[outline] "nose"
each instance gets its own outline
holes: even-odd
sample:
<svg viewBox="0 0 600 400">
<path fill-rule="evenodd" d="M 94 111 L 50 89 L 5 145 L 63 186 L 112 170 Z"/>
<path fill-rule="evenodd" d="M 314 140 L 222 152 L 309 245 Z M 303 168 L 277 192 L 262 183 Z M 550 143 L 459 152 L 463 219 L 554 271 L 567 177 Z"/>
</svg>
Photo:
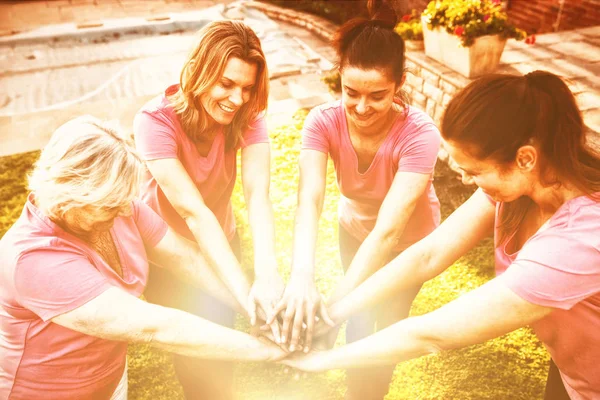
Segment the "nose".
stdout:
<svg viewBox="0 0 600 400">
<path fill-rule="evenodd" d="M 357 104 L 355 108 L 356 112 L 359 114 L 365 114 L 367 110 L 368 107 L 366 98 L 362 97 Z"/>
<path fill-rule="evenodd" d="M 474 180 L 473 179 L 470 175 L 463 171 L 461 171 L 461 180 L 463 184 L 468 186 L 474 184 Z"/>
<path fill-rule="evenodd" d="M 229 97 L 229 101 L 234 105 L 237 107 L 241 106 L 244 102 L 242 90 L 241 88 L 235 88 Z"/>
</svg>

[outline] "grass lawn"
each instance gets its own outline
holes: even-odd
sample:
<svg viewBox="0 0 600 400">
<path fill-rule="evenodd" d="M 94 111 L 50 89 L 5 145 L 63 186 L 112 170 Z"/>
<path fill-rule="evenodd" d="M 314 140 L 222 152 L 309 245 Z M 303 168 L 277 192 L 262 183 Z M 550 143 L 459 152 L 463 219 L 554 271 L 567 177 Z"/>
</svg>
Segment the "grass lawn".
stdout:
<svg viewBox="0 0 600 400">
<path fill-rule="evenodd" d="M 546 378 L 549 357 L 543 347 L 529 329 L 521 329 L 497 339 L 461 350 L 451 351 L 403 363 L 397 366 L 387 399 L 467 400 L 471 399 L 530 400 L 541 399 Z M 345 391 L 344 371 L 335 371 L 312 375 L 297 381 L 283 371 L 283 367 L 275 365 L 243 364 L 236 368 L 235 388 L 238 399 L 327 400 L 342 399 Z M 305 113 L 299 112 L 291 125 L 271 130 L 273 161 L 272 194 L 277 226 L 277 251 L 280 271 L 286 279 L 289 275 L 293 223 L 298 177 L 297 158 L 300 147 L 300 130 Z M 412 309 L 412 315 L 419 315 L 433 310 L 486 282 L 493 276 L 493 257 L 491 240 L 487 239 L 436 279 L 426 283 L 416 299 Z M 169 355 L 146 346 L 132 345 L 129 351 L 129 398 L 133 400 L 144 399 L 160 400 L 183 399 L 182 392 L 175 378 Z M 318 287 L 327 296 L 341 276 L 337 238 L 337 199 L 339 195 L 330 162 L 327 184 L 327 194 L 320 226 L 316 273 Z M 0 238 L 20 214 L 26 196 L 25 176 L 39 153 L 35 152 L 0 158 Z M 439 165 L 436 174 L 436 189 L 442 203 L 442 211 L 444 218 L 470 194 L 456 179 L 441 174 L 444 165 Z M 252 251 L 244 201 L 238 181 L 233 197 L 233 201 L 244 251 L 244 265 L 251 276 Z M 247 324 L 240 319 L 238 323 L 239 329 L 247 329 Z M 341 334 L 337 341 L 342 344 L 345 340 Z"/>
</svg>

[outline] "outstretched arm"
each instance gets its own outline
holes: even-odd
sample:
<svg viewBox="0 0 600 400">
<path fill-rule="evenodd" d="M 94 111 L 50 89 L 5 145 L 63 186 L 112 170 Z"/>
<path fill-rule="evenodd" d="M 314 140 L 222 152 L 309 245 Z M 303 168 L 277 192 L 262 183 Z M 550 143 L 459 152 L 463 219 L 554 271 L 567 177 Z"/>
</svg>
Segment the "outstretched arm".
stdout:
<svg viewBox="0 0 600 400">
<path fill-rule="evenodd" d="M 242 148 L 242 181 L 245 199 L 247 205 L 249 222 L 252 232 L 254 248 L 254 263 L 255 279 L 250 292 L 248 306 L 251 324 L 257 324 L 257 311 L 261 313 L 261 318 L 266 319 L 274 313 L 274 309 L 283 294 L 284 284 L 278 272 L 275 251 L 275 234 L 273 209 L 269 193 L 270 183 L 270 148 L 268 143 L 258 143 Z M 276 320 L 271 326 L 273 336 L 279 339 L 280 334 L 278 323 Z"/>
<path fill-rule="evenodd" d="M 482 191 L 478 190 L 437 228 L 432 233 L 403 252 L 388 264 L 380 269 L 346 296 L 329 307 L 330 314 L 336 323 L 341 323 L 355 313 L 369 308 L 391 297 L 399 291 L 428 281 L 441 273 L 460 257 L 470 250 L 482 239 L 492 233 L 496 208 L 490 202 Z"/>
<path fill-rule="evenodd" d="M 82 306 L 53 318 L 52 322 L 76 331 L 89 335 L 109 340 L 116 340 L 139 343 L 146 343 L 165 350 L 188 356 L 201 358 L 238 361 L 264 361 L 278 359 L 286 354 L 276 346 L 265 343 L 247 334 L 224 327 L 182 311 L 147 303 L 115 287 L 111 287 Z"/>
<path fill-rule="evenodd" d="M 386 263 L 397 244 L 397 240 L 403 233 L 407 223 L 412 215 L 417 203 L 428 187 L 431 175 L 411 172 L 397 172 L 391 187 L 383 202 L 377 217 L 376 223 L 374 228 L 360 246 L 347 271 L 330 299 L 330 303 L 341 299 Z"/>
<path fill-rule="evenodd" d="M 537 321 L 550 314 L 553 309 L 529 303 L 510 290 L 498 277 L 477 289 L 428 314 L 403 320 L 364 339 L 329 351 L 284 360 L 283 363 L 301 369 L 315 371 L 343 368 L 352 368 L 392 364 L 445 350 L 465 347 L 486 341 Z"/>
<path fill-rule="evenodd" d="M 303 149 L 300 154 L 300 179 L 298 193 L 298 206 L 296 212 L 295 221 L 291 276 L 282 298 L 275 311 L 283 313 L 282 338 L 283 344 L 289 340 L 291 352 L 298 348 L 304 323 L 306 327 L 304 351 L 310 350 L 315 317 L 318 313 L 324 321 L 330 321 L 320 294 L 316 287 L 314 277 L 316 244 L 318 229 L 318 222 L 323 206 L 325 192 L 328 154 L 315 150 Z"/>
<path fill-rule="evenodd" d="M 205 258 L 222 281 L 229 289 L 241 307 L 246 308 L 249 289 L 249 284 L 237 260 L 230 247 L 227 239 L 216 217 L 205 203 L 202 196 L 185 169 L 178 159 L 167 158 L 148 161 L 146 163 L 150 171 L 169 201 L 178 213 L 186 222 Z"/>
</svg>

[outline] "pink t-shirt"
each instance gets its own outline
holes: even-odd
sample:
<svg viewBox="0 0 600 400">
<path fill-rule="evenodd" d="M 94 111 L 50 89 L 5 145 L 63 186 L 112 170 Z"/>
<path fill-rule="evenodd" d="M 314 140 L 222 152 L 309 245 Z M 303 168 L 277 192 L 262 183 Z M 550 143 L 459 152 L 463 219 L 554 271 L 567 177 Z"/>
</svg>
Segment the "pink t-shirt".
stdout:
<svg viewBox="0 0 600 400">
<path fill-rule="evenodd" d="M 173 110 L 166 96 L 173 94 L 178 90 L 178 85 L 172 85 L 161 95 L 147 103 L 137 114 L 134 121 L 135 140 L 137 149 L 147 161 L 162 159 L 179 159 L 188 174 L 197 187 L 205 203 L 215 215 L 229 240 L 235 236 L 235 220 L 230 200 L 237 174 L 236 163 L 237 149 L 225 150 L 225 136 L 222 130 L 216 135 L 208 156 L 204 157 L 199 154 L 194 143 L 183 130 L 178 117 Z M 170 203 L 152 175 L 148 172 L 142 190 L 142 199 L 160 215 L 176 232 L 191 240 L 195 240 L 187 225 Z M 243 135 L 242 148 L 253 144 L 269 142 L 265 119 L 259 116 Z"/>
<path fill-rule="evenodd" d="M 344 108 L 341 101 L 336 101 L 313 108 L 305 120 L 302 135 L 302 148 L 321 151 L 329 154 L 334 163 L 338 184 L 341 194 L 338 208 L 340 225 L 359 241 L 363 241 L 374 228 L 381 205 L 391 186 L 397 171 L 431 174 L 430 183 L 417 203 L 414 211 L 407 224 L 396 251 L 400 251 L 426 236 L 438 226 L 440 221 L 440 205 L 432 185 L 434 169 L 441 140 L 439 131 L 429 116 L 420 110 L 409 106 L 406 118 L 398 118 L 376 154 L 368 170 L 363 173 L 358 172 L 358 160 L 349 135 Z"/>
<path fill-rule="evenodd" d="M 142 294 L 148 278 L 148 263 L 144 245 L 155 246 L 166 233 L 167 225 L 151 209 L 140 201 L 134 201 L 132 217 L 117 217 L 111 233 L 119 254 L 123 275 L 123 279 L 93 250 L 83 241 L 61 229 L 44 215 L 32 203 L 31 194 L 20 217 L 0 241 L 0 399 L 68 400 L 109 399 L 122 376 L 126 359 L 127 343 L 102 339 L 80 333 L 51 322 L 52 318 L 78 308 L 114 285 L 138 298 Z"/>
<path fill-rule="evenodd" d="M 512 240 L 514 234 L 502 245 L 495 248 L 496 272 L 500 280 L 515 293 L 528 302 L 555 309 L 550 315 L 531 325 L 538 337 L 545 345 L 560 371 L 567 391 L 573 400 L 600 400 L 600 203 L 582 195 L 563 204 L 545 225 L 527 241 L 519 251 L 509 254 L 506 247 Z M 500 221 L 497 216 L 503 203 L 497 203 L 496 208 L 496 221 Z M 498 238 L 498 226 L 496 226 L 496 238 Z M 521 268 L 512 268 L 514 264 Z"/>
</svg>

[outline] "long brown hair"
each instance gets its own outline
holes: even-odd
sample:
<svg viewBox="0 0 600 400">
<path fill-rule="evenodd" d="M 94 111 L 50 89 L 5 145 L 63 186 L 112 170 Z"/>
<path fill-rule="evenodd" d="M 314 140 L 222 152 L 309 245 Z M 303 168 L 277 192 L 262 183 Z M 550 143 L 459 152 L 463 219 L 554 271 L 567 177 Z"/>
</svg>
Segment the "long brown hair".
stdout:
<svg viewBox="0 0 600 400">
<path fill-rule="evenodd" d="M 249 99 L 237 112 L 231 124 L 225 127 L 227 149 L 236 148 L 242 137 L 243 132 L 258 115 L 266 110 L 269 86 L 267 65 L 260 41 L 252 29 L 240 21 L 215 21 L 202 28 L 198 33 L 199 39 L 196 45 L 190 53 L 181 73 L 179 90 L 168 98 L 172 106 L 179 117 L 183 129 L 188 136 L 194 140 L 202 136 L 208 126 L 209 117 L 206 111 L 199 103 L 200 95 L 210 90 L 221 78 L 228 60 L 233 57 L 257 65 L 257 78 Z"/>
<path fill-rule="evenodd" d="M 544 186 L 570 184 L 592 197 L 594 193 L 600 191 L 600 155 L 596 154 L 586 146 L 585 126 L 574 96 L 562 79 L 551 73 L 543 71 L 535 71 L 523 76 L 495 74 L 483 77 L 469 84 L 451 100 L 442 119 L 441 133 L 444 139 L 458 143 L 470 155 L 480 160 L 496 161 L 501 167 L 515 161 L 517 151 L 521 146 L 534 143 L 539 149 L 540 175 Z M 500 217 L 500 244 L 515 231 L 532 202 L 527 196 L 503 205 Z"/>
<path fill-rule="evenodd" d="M 394 30 L 397 21 L 397 15 L 387 2 L 370 0 L 367 5 L 371 19 L 363 18 L 354 18 L 343 24 L 336 32 L 333 38 L 332 44 L 338 56 L 338 67 L 341 72 L 346 65 L 364 69 L 377 69 L 386 71 L 397 84 L 401 83 L 405 70 L 405 42 Z M 408 95 L 401 90 L 396 94 L 405 106 L 410 103 Z"/>
</svg>

